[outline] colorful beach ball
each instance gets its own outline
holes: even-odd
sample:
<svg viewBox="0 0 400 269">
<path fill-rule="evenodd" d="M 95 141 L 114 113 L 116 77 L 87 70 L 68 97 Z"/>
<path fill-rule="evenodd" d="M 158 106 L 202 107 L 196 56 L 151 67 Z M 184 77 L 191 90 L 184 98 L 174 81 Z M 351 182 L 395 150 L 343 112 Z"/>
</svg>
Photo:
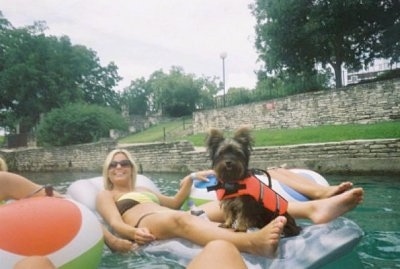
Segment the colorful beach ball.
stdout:
<svg viewBox="0 0 400 269">
<path fill-rule="evenodd" d="M 12 268 L 16 262 L 28 256 L 47 256 L 57 268 L 66 269 L 81 268 L 90 269 L 98 268 L 101 258 L 104 244 L 101 226 L 96 216 L 89 209 L 82 205 L 69 199 L 49 197 L 36 197 L 13 202 L 0 206 L 0 254 L 1 268 L 5 269 Z"/>
</svg>

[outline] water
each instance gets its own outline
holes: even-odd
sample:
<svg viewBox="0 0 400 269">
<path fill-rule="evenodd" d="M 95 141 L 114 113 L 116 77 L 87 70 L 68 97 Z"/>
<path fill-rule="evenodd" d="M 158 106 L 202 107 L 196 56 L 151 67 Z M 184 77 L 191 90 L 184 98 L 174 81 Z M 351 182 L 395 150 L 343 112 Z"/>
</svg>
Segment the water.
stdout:
<svg viewBox="0 0 400 269">
<path fill-rule="evenodd" d="M 400 268 L 400 211 L 399 207 L 400 195 L 400 176 L 358 176 L 328 175 L 326 177 L 331 184 L 336 184 L 345 180 L 350 180 L 354 182 L 356 186 L 360 186 L 364 188 L 366 193 L 364 203 L 352 211 L 346 214 L 347 217 L 355 221 L 364 231 L 365 235 L 353 252 L 339 262 L 327 267 L 328 268 L 339 268 L 343 269 L 348 268 L 354 269 L 361 268 L 365 269 L 378 268 Z M 133 268 L 148 268 L 152 269 L 177 268 L 184 268 L 174 261 L 161 257 L 152 257 L 147 255 L 131 253 L 127 254 L 120 254 L 112 253 L 106 248 L 100 266 L 101 269 L 112 268 L 118 269 Z M 100 175 L 97 173 L 30 173 L 25 175 L 30 178 L 41 184 L 53 184 L 58 191 L 65 192 L 65 190 L 74 179 L 83 178 L 87 178 Z M 180 179 L 185 175 L 176 173 L 161 174 L 157 173 L 145 174 L 154 180 L 161 190 L 165 193 L 170 194 L 174 194 L 178 186 Z"/>
</svg>

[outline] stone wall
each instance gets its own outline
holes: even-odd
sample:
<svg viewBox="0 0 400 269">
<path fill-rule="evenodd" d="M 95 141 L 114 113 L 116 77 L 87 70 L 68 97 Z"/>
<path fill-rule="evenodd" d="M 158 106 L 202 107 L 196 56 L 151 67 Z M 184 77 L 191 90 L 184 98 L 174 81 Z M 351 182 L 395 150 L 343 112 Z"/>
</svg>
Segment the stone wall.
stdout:
<svg viewBox="0 0 400 269">
<path fill-rule="evenodd" d="M 400 79 L 392 80 L 346 87 L 341 89 L 331 90 L 300 94 L 262 102 L 197 112 L 193 116 L 193 123 L 194 133 L 205 133 L 210 127 L 214 127 L 225 130 L 231 130 L 235 129 L 241 125 L 249 125 L 256 129 L 273 128 L 271 129 L 292 128 L 296 128 L 310 126 L 358 123 L 372 123 L 400 119 Z"/>
<path fill-rule="evenodd" d="M 6 159 L 11 171 L 96 171 L 101 172 L 101 167 L 108 152 L 117 147 L 124 148 L 133 154 L 140 169 L 145 172 L 186 172 L 209 168 L 211 163 L 205 149 L 195 149 L 191 143 L 186 141 L 167 143 L 160 143 L 125 145 L 118 145 L 113 141 L 104 141 L 104 142 L 65 147 L 26 149 L 0 151 L 0 156 Z M 280 165 L 285 163 L 290 167 L 297 167 L 308 168 L 323 173 L 387 173 L 400 174 L 400 139 L 384 139 L 382 140 L 358 140 L 333 143 L 323 143 L 286 146 L 262 147 L 253 149 L 250 166 L 254 168 L 263 168 Z"/>
<path fill-rule="evenodd" d="M 360 85 L 338 90 L 324 91 L 304 94 L 263 102 L 195 113 L 193 125 L 195 133 L 207 131 L 210 126 L 230 130 L 244 124 L 252 125 L 254 129 L 263 128 L 291 128 L 329 124 L 370 123 L 400 119 L 400 79 L 389 81 Z M 24 148 L 12 150 L 0 150 L 0 156 L 6 160 L 11 171 L 101 171 L 101 167 L 108 152 L 117 147 L 127 148 L 135 157 L 141 170 L 151 172 L 164 172 L 191 171 L 208 168 L 210 164 L 206 151 L 195 149 L 192 144 L 186 141 L 166 143 L 160 143 L 125 145 L 119 145 L 112 140 L 102 142 L 65 147 L 41 148 Z M 255 148 L 250 162 L 251 167 L 262 168 L 279 165 L 285 163 L 292 167 L 302 167 L 312 169 L 320 172 L 389 173 L 400 173 L 400 139 L 386 139 L 384 140 L 361 140 L 336 143 L 324 143 L 289 146 L 282 146 Z"/>
<path fill-rule="evenodd" d="M 10 170 L 13 171 L 96 171 L 101 170 L 103 162 L 108 152 L 117 146 L 115 142 L 109 142 L 93 143 L 62 147 L 40 148 L 20 148 L 12 150 L 0 151 L 0 157 L 2 156 L 6 161 Z"/>
</svg>

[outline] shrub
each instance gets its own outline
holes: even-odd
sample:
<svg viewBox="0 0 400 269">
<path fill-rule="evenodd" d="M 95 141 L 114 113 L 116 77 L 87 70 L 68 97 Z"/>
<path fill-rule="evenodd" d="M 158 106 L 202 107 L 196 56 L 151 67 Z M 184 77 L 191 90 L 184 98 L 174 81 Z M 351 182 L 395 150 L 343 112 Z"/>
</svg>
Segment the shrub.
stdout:
<svg viewBox="0 0 400 269">
<path fill-rule="evenodd" d="M 109 129 L 115 129 L 125 131 L 128 129 L 128 125 L 123 117 L 110 108 L 101 107 L 96 105 L 78 104 L 71 104 L 61 108 L 53 109 L 46 115 L 38 126 L 37 135 L 37 139 L 38 145 L 45 146 L 62 146 L 94 142 L 98 141 L 100 138 L 109 137 Z"/>
</svg>

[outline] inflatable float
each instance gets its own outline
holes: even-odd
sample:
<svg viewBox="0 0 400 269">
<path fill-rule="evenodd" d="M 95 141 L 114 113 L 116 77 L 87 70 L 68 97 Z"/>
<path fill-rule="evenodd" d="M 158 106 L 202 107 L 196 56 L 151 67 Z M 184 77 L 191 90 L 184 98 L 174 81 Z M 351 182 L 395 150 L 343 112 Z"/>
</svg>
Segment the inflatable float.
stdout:
<svg viewBox="0 0 400 269">
<path fill-rule="evenodd" d="M 287 238 L 283 238 L 280 243 L 278 249 L 278 256 L 273 259 L 242 253 L 248 268 L 321 268 L 322 265 L 328 264 L 338 259 L 351 251 L 358 243 L 361 239 L 363 233 L 359 226 L 352 221 L 344 217 L 340 217 L 333 221 L 325 224 L 311 225 L 308 223 L 300 223 L 303 228 L 299 236 Z M 165 256 L 176 261 L 183 266 L 186 266 L 191 259 L 201 251 L 202 247 L 196 245 L 184 239 L 173 239 L 169 240 L 157 241 L 143 247 L 139 250 L 146 254 L 150 254 L 160 256 Z M 101 176 L 93 178 L 77 180 L 71 184 L 67 190 L 67 194 L 73 199 L 85 205 L 91 210 L 95 211 L 95 199 L 97 192 L 103 188 Z M 206 183 L 202 182 L 194 182 L 190 196 L 184 206 L 184 208 L 188 206 L 187 204 L 192 203 L 199 205 L 205 202 L 216 200 L 216 195 L 214 191 L 209 192 L 205 189 L 209 184 L 213 184 L 214 179 L 210 177 L 210 182 Z M 308 198 L 272 178 L 272 184 L 273 188 L 289 201 L 307 201 Z M 313 181 L 323 185 L 328 185 L 328 182 L 320 175 L 314 171 L 302 169 L 291 169 L 292 172 L 298 173 Z M 142 175 L 138 175 L 137 181 L 137 185 L 148 188 L 154 191 L 158 192 L 159 190 L 155 184 L 148 178 Z M 266 176 L 260 176 L 261 181 L 268 180 Z"/>
<path fill-rule="evenodd" d="M 57 268 L 64 269 L 74 269 L 78 268 L 93 269 L 98 268 L 101 260 L 104 245 L 102 232 L 99 220 L 93 212 L 83 205 L 71 199 L 50 197 L 34 197 L 11 202 L 0 206 L 0 258 L 1 268 L 6 269 L 11 269 L 19 261 L 28 256 L 47 256 Z"/>
</svg>

